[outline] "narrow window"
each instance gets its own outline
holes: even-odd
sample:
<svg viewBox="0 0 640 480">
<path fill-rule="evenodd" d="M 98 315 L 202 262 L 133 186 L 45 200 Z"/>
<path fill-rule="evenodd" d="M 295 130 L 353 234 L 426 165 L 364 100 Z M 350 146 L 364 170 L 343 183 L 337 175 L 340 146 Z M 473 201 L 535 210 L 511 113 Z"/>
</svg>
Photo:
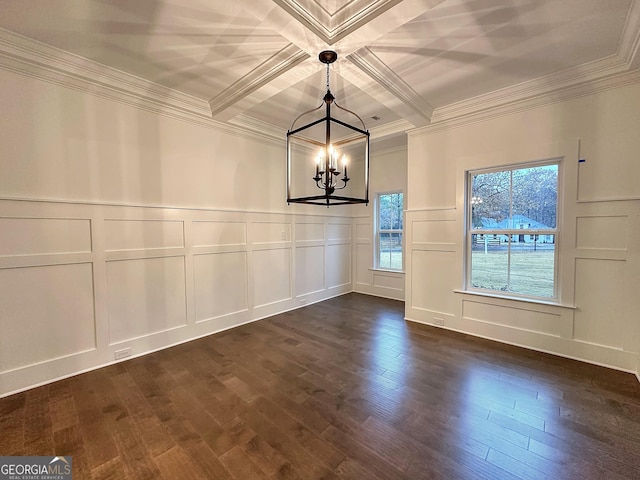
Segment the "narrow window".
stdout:
<svg viewBox="0 0 640 480">
<path fill-rule="evenodd" d="M 467 271 L 466 284 L 468 290 L 490 291 L 518 296 L 552 298 L 557 298 L 556 280 L 557 264 L 556 248 L 558 233 L 557 223 L 558 207 L 558 162 L 542 164 L 533 164 L 495 170 L 480 170 L 468 172 L 467 207 Z"/>
<path fill-rule="evenodd" d="M 382 269 L 396 270 L 401 271 L 403 268 L 403 249 L 402 245 L 403 225 L 403 192 L 394 192 L 392 193 L 378 194 L 377 198 L 376 247 L 376 267 Z"/>
</svg>

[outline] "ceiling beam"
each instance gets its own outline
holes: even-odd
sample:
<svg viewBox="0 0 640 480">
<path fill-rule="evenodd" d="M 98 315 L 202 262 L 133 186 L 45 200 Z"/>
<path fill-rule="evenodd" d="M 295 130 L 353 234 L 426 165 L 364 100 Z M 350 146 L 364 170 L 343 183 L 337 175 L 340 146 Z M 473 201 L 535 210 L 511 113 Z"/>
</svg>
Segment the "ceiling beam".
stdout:
<svg viewBox="0 0 640 480">
<path fill-rule="evenodd" d="M 330 46 L 359 28 L 368 23 L 374 18 L 390 9 L 403 0 L 354 0 L 345 7 L 340 9 L 332 15 L 321 7 L 313 0 L 272 0 Z"/>
<path fill-rule="evenodd" d="M 364 72 L 372 79 L 395 97 L 402 102 L 404 106 L 411 110 L 414 113 L 407 119 L 416 126 L 423 126 L 429 124 L 435 108 L 419 95 L 390 68 L 383 62 L 369 49 L 365 47 L 353 53 L 347 57 L 354 65 Z M 377 97 L 373 97 L 379 100 L 384 103 L 384 100 Z"/>
<path fill-rule="evenodd" d="M 640 68 L 640 0 L 633 0 L 627 16 L 626 23 L 619 43 L 618 54 L 622 61 L 628 63 L 631 69 L 635 69 Z"/>
<path fill-rule="evenodd" d="M 217 119 L 223 121 L 227 119 L 223 113 L 235 104 L 270 82 L 281 76 L 304 61 L 309 58 L 308 54 L 292 44 L 289 44 L 234 83 L 215 97 L 209 100 L 212 116 Z"/>
</svg>

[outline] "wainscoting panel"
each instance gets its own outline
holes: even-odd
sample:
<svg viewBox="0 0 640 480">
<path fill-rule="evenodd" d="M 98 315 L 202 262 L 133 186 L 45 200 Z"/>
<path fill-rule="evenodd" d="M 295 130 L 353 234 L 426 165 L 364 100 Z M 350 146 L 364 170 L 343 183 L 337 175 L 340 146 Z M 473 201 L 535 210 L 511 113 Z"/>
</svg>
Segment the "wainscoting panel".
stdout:
<svg viewBox="0 0 640 480">
<path fill-rule="evenodd" d="M 355 238 L 356 242 L 363 243 L 371 243 L 374 232 L 372 226 L 370 222 L 363 223 L 361 219 L 357 219 L 355 225 Z"/>
<path fill-rule="evenodd" d="M 627 250 L 628 226 L 628 216 L 620 216 L 589 216 L 577 217 L 576 234 L 576 248 L 581 249 L 592 249 Z"/>
<path fill-rule="evenodd" d="M 184 256 L 111 261 L 106 264 L 110 345 L 177 328 L 186 325 L 186 300 Z"/>
<path fill-rule="evenodd" d="M 413 300 L 412 307 L 437 312 L 451 312 L 455 311 L 453 303 L 453 290 L 455 283 L 455 271 L 451 269 L 451 265 L 455 263 L 455 257 L 454 252 L 422 250 L 413 249 L 410 260 L 411 264 L 411 296 Z"/>
<path fill-rule="evenodd" d="M 261 307 L 278 302 L 287 300 L 291 298 L 291 285 L 290 281 L 291 259 L 291 248 L 256 250 L 253 253 L 253 269 L 254 273 L 253 277 L 254 307 Z"/>
<path fill-rule="evenodd" d="M 296 242 L 318 241 L 323 242 L 324 240 L 324 223 L 301 223 L 297 222 L 295 225 Z"/>
<path fill-rule="evenodd" d="M 195 314 L 196 322 L 200 322 L 243 311 L 248 310 L 248 281 L 247 276 L 248 272 L 247 255 L 245 251 L 194 255 Z"/>
<path fill-rule="evenodd" d="M 373 249 L 371 243 L 366 244 L 362 243 L 356 243 L 355 250 L 355 282 L 357 286 L 359 284 L 365 287 L 373 283 L 371 266 L 373 261 Z M 356 289 L 360 287 L 356 287 Z"/>
<path fill-rule="evenodd" d="M 586 342 L 617 348 L 623 348 L 625 339 L 625 287 L 627 275 L 625 261 L 615 261 L 600 259 L 587 259 L 577 258 L 576 263 L 576 303 L 579 307 L 575 315 L 575 339 Z"/>
<path fill-rule="evenodd" d="M 63 265 L 48 265 L 29 267 L 0 269 L 0 373 L 95 349 L 96 343 L 93 291 L 93 273 L 91 263 Z"/>
<path fill-rule="evenodd" d="M 0 256 L 37 255 L 72 253 L 86 253 L 91 252 L 91 227 L 90 220 L 85 219 L 53 218 L 5 218 L 0 218 Z"/>
<path fill-rule="evenodd" d="M 346 285 L 351 284 L 351 272 L 352 268 L 351 257 L 351 244 L 334 244 L 327 247 L 326 269 L 327 273 L 327 288 L 333 288 Z"/>
<path fill-rule="evenodd" d="M 291 240 L 291 227 L 290 223 L 268 222 L 254 222 L 251 224 L 252 240 L 252 244 L 268 244 L 279 243 Z"/>
<path fill-rule="evenodd" d="M 327 239 L 330 240 L 349 241 L 351 238 L 351 232 L 352 228 L 351 224 L 339 223 L 329 223 L 327 226 Z"/>
<path fill-rule="evenodd" d="M 456 222 L 449 219 L 447 220 L 421 220 L 412 222 L 413 244 L 446 244 L 451 245 L 455 244 L 456 232 Z"/>
<path fill-rule="evenodd" d="M 105 235 L 105 250 L 110 252 L 121 251 L 176 248 L 184 248 L 184 226 L 182 221 L 150 220 L 114 220 L 108 219 L 104 221 Z"/>
<path fill-rule="evenodd" d="M 198 247 L 217 246 L 240 245 L 245 245 L 247 241 L 246 223 L 242 222 L 197 221 L 192 222 L 193 242 L 193 246 Z"/>
<path fill-rule="evenodd" d="M 319 292 L 325 289 L 325 262 L 324 258 L 325 252 L 325 248 L 323 244 L 318 246 L 296 247 L 295 258 L 296 256 L 296 284 L 295 295 L 298 296 Z"/>
<path fill-rule="evenodd" d="M 399 292 L 404 292 L 404 276 L 389 272 L 390 273 L 382 272 L 374 272 L 373 277 L 373 285 L 378 288 L 392 290 Z"/>
<path fill-rule="evenodd" d="M 470 320 L 499 325 L 507 326 L 511 328 L 528 331 L 544 333 L 560 337 L 562 333 L 562 320 L 561 315 L 557 312 L 549 312 L 547 308 L 537 309 L 527 305 L 527 308 L 509 307 L 494 304 L 484 301 L 464 300 L 462 303 L 462 318 L 466 320 Z"/>
<path fill-rule="evenodd" d="M 352 217 L 330 215 L 214 210 L 0 199 L 0 396 L 108 364 L 130 358 L 352 291 Z"/>
</svg>

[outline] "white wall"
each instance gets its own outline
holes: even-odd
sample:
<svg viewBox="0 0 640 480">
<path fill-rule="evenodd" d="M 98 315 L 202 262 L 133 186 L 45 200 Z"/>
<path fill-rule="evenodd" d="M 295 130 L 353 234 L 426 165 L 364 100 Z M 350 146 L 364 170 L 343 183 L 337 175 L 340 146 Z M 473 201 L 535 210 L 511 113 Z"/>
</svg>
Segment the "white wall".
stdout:
<svg viewBox="0 0 640 480">
<path fill-rule="evenodd" d="M 409 133 L 408 170 L 408 211 L 406 215 L 407 269 L 406 318 L 420 322 L 435 323 L 435 318 L 443 319 L 448 328 L 637 373 L 640 341 L 640 154 L 640 85 L 635 84 L 516 113 L 479 120 L 455 127 L 436 125 Z M 559 242 L 561 307 L 454 292 L 463 287 L 464 181 L 466 170 L 561 156 L 562 199 Z"/>
<path fill-rule="evenodd" d="M 371 201 L 368 207 L 360 205 L 354 207 L 353 258 L 354 256 L 354 291 L 362 293 L 400 300 L 404 300 L 405 294 L 405 278 L 404 272 L 394 272 L 374 269 L 375 244 L 374 237 L 375 233 L 374 228 L 375 202 L 376 194 L 398 191 L 404 192 L 406 198 L 407 178 L 407 149 L 403 140 L 400 146 L 379 149 L 374 142 L 370 161 L 370 188 L 369 197 Z"/>
<path fill-rule="evenodd" d="M 204 127 L 6 71 L 0 69 L 0 146 L 0 396 L 58 378 L 113 362 L 117 351 L 129 349 L 132 355 L 139 355 L 352 290 L 352 221 L 349 208 L 289 207 L 285 204 L 285 166 L 284 143 L 251 139 L 246 133 L 223 127 Z"/>
</svg>

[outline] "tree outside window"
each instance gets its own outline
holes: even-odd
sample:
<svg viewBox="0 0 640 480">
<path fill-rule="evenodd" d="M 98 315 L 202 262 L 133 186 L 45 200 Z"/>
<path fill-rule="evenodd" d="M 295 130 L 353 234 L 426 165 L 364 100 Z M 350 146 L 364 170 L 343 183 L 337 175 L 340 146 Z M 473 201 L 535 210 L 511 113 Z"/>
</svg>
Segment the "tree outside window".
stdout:
<svg viewBox="0 0 640 480">
<path fill-rule="evenodd" d="M 377 268 L 395 270 L 403 270 L 403 252 L 402 245 L 403 223 L 403 192 L 395 192 L 393 193 L 379 194 L 377 197 L 377 237 L 376 241 L 377 247 Z"/>
<path fill-rule="evenodd" d="M 554 298 L 556 294 L 556 256 L 558 192 L 558 162 L 510 168 L 469 172 L 468 206 L 467 285 L 469 289 L 487 290 L 525 296 Z"/>
</svg>

